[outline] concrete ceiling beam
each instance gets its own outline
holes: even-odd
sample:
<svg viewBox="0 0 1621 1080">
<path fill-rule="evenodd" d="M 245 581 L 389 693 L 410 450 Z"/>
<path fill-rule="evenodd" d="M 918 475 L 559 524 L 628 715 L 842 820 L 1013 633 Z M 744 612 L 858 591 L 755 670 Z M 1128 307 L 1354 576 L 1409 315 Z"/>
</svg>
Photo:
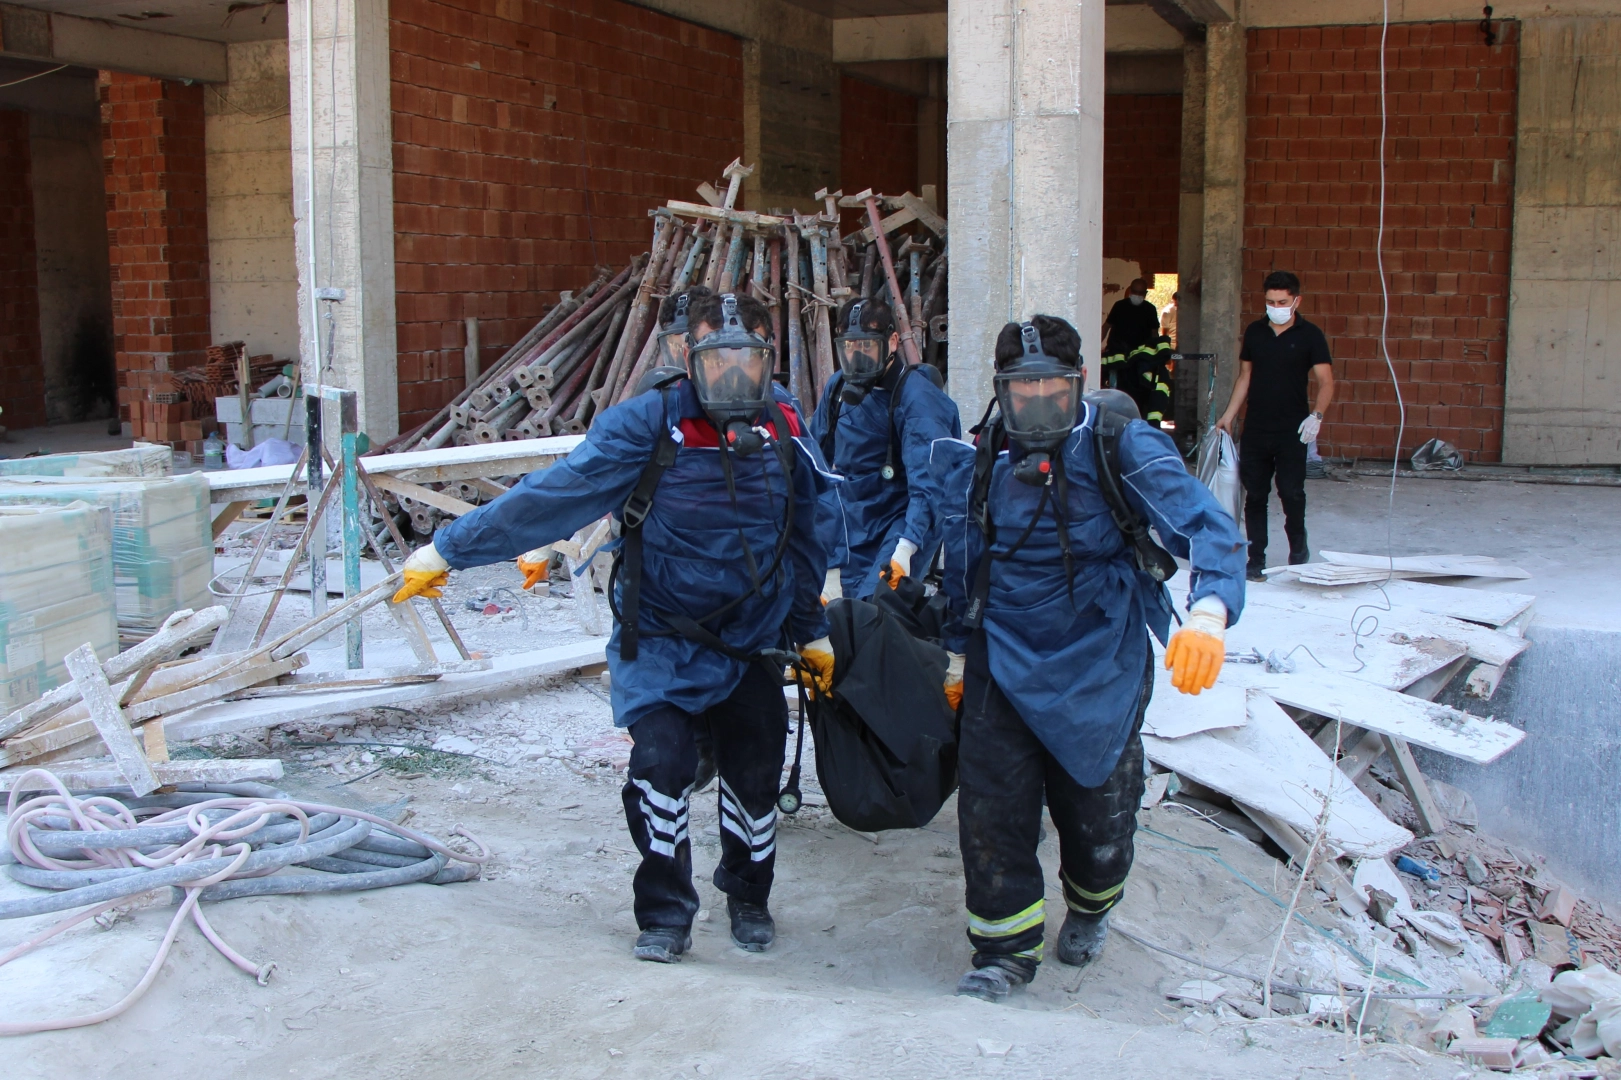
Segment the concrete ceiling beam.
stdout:
<svg viewBox="0 0 1621 1080">
<path fill-rule="evenodd" d="M 222 83 L 228 79 L 225 44 L 113 24 L 105 21 L 0 4 L 0 55 L 19 58 L 195 82 Z"/>
</svg>

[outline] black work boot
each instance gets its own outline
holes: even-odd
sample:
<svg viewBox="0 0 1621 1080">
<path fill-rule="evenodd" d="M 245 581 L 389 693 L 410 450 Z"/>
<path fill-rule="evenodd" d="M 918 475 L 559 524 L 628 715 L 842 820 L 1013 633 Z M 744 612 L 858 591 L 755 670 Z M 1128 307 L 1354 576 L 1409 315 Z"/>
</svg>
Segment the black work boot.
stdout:
<svg viewBox="0 0 1621 1080">
<path fill-rule="evenodd" d="M 970 970 L 960 979 L 955 992 L 957 996 L 967 996 L 995 1004 L 1004 1001 L 1014 988 L 1027 984 L 1031 978 L 1024 970 L 1011 966 L 991 962 Z"/>
<path fill-rule="evenodd" d="M 637 959 L 661 963 L 677 962 L 681 954 L 691 947 L 690 932 L 685 928 L 668 928 L 656 927 L 641 931 L 636 940 L 632 953 Z"/>
<path fill-rule="evenodd" d="M 1247 565 L 1246 572 L 1246 580 L 1252 582 L 1265 582 L 1264 564 L 1251 562 Z"/>
<path fill-rule="evenodd" d="M 747 903 L 728 896 L 727 908 L 730 919 L 732 941 L 741 949 L 751 952 L 764 952 L 774 940 L 774 921 L 766 906 Z"/>
<path fill-rule="evenodd" d="M 1057 955 L 1059 960 L 1068 965 L 1080 967 L 1089 964 L 1101 955 L 1107 935 L 1108 912 L 1095 916 L 1084 915 L 1069 910 L 1059 933 L 1057 944 Z"/>
<path fill-rule="evenodd" d="M 1289 565 L 1299 565 L 1309 562 L 1310 556 L 1309 548 L 1303 545 L 1299 548 L 1290 550 Z"/>
</svg>

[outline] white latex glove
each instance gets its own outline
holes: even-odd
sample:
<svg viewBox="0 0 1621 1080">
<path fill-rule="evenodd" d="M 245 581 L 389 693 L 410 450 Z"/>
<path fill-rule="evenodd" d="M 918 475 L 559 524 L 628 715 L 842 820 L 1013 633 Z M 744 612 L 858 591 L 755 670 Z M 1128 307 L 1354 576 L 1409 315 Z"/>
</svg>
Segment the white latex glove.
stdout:
<svg viewBox="0 0 1621 1080">
<path fill-rule="evenodd" d="M 911 576 L 911 560 L 918 550 L 917 544 L 903 537 L 898 539 L 888 567 L 888 573 L 884 576 L 892 585 L 901 578 Z"/>
<path fill-rule="evenodd" d="M 840 570 L 836 567 L 827 569 L 821 596 L 821 600 L 824 606 L 843 597 Z"/>
<path fill-rule="evenodd" d="M 1310 414 L 1300 425 L 1298 429 L 1301 444 L 1311 444 L 1317 437 L 1322 425 L 1322 418 L 1315 414 Z"/>
</svg>

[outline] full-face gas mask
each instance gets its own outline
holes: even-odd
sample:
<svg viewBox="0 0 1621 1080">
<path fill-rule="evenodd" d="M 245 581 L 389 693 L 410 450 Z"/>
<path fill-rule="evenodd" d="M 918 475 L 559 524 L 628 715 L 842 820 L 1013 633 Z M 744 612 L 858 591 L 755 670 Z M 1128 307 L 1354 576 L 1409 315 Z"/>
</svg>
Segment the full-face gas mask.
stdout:
<svg viewBox="0 0 1621 1080">
<path fill-rule="evenodd" d="M 669 325 L 659 330 L 655 367 L 674 367 L 685 371 L 687 366 L 689 324 L 688 311 L 690 296 L 683 294 L 677 298 L 675 313 Z"/>
<path fill-rule="evenodd" d="M 744 456 L 758 451 L 765 443 L 755 427 L 769 400 L 774 351 L 764 337 L 745 330 L 737 313 L 737 296 L 729 293 L 722 296 L 722 325 L 700 340 L 689 340 L 687 363 L 699 405 L 723 435 L 728 445 Z"/>
<path fill-rule="evenodd" d="M 879 380 L 889 359 L 888 344 L 889 332 L 863 328 L 860 322 L 867 307 L 867 300 L 853 303 L 849 311 L 845 332 L 835 340 L 835 348 L 843 383 L 840 396 L 844 404 L 853 406 L 860 404 Z"/>
<path fill-rule="evenodd" d="M 1052 470 L 1052 458 L 1074 427 L 1084 389 L 1081 371 L 1044 353 L 1037 330 L 1030 322 L 1021 325 L 1022 356 L 995 374 L 994 387 L 1006 435 L 1027 452 L 1014 466 L 1016 479 L 1037 486 L 1047 483 Z"/>
</svg>

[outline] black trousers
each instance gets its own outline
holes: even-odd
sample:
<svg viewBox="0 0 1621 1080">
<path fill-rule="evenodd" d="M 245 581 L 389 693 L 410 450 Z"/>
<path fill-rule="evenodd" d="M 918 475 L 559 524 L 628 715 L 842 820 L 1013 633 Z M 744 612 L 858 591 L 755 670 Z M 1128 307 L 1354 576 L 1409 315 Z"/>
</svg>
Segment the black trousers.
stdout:
<svg viewBox="0 0 1621 1080">
<path fill-rule="evenodd" d="M 1067 908 L 1085 915 L 1102 915 L 1119 902 L 1134 858 L 1133 838 L 1144 788 L 1143 751 L 1139 732 L 1152 689 L 1152 649 L 1130 735 L 1117 766 L 1101 786 L 1088 788 L 1076 783 L 1028 727 L 989 674 L 984 633 L 970 639 L 964 679 L 964 710 L 960 731 L 958 815 L 974 966 L 997 964 L 1033 976 L 1043 954 L 1045 878 L 1037 854 L 1044 796 L 1059 838 L 1061 881 Z"/>
<path fill-rule="evenodd" d="M 1295 430 L 1280 434 L 1244 433 L 1239 449 L 1239 475 L 1245 494 L 1245 525 L 1249 542 L 1248 561 L 1252 566 L 1264 566 L 1268 534 L 1268 506 L 1274 477 L 1285 518 L 1285 531 L 1292 554 L 1307 551 L 1305 478 L 1307 450 Z"/>
<path fill-rule="evenodd" d="M 787 729 L 787 711 L 780 677 L 761 664 L 751 664 L 735 691 L 722 703 L 696 716 L 668 704 L 644 716 L 628 729 L 634 741 L 623 796 L 627 825 L 643 859 L 634 877 L 634 910 L 639 928 L 690 927 L 700 903 L 693 883 L 691 845 L 688 833 L 689 806 L 698 758 L 695 732 L 706 727 L 713 742 L 719 781 L 721 859 L 712 879 L 719 890 L 748 903 L 766 904 L 773 879 L 777 807 Z"/>
</svg>

